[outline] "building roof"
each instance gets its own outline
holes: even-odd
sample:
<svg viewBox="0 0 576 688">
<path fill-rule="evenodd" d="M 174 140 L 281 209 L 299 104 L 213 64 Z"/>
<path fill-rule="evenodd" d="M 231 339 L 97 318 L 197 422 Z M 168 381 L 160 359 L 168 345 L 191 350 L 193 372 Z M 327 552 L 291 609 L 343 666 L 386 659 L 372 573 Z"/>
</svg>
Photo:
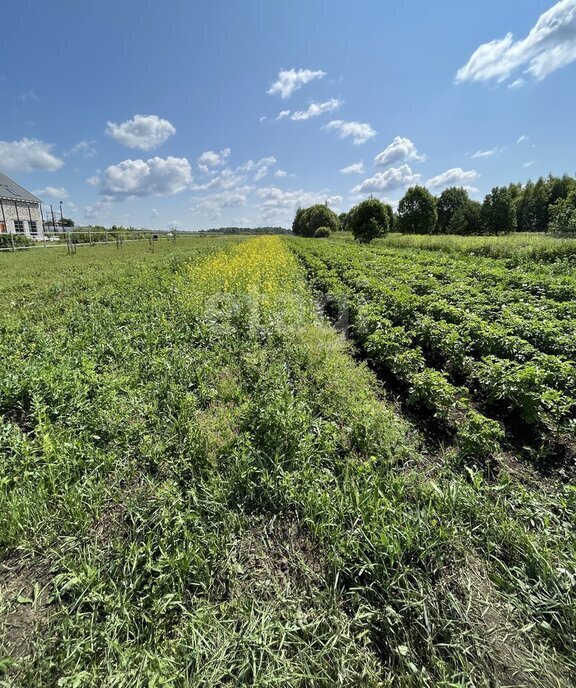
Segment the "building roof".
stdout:
<svg viewBox="0 0 576 688">
<path fill-rule="evenodd" d="M 0 171 L 0 198 L 4 199 L 25 201 L 37 203 L 41 203 L 40 199 L 36 197 Z"/>
</svg>

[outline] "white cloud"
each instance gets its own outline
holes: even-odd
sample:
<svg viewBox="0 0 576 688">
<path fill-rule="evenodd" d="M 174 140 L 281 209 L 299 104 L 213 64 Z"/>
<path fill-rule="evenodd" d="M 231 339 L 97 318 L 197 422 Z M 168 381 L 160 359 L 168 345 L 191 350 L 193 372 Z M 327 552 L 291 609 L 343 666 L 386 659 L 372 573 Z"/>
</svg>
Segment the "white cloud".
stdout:
<svg viewBox="0 0 576 688">
<path fill-rule="evenodd" d="M 33 191 L 33 194 L 42 199 L 45 197 L 62 200 L 68 198 L 68 194 L 67 190 L 63 187 L 58 187 L 46 186 L 46 187 Z"/>
<path fill-rule="evenodd" d="M 289 117 L 291 113 L 291 111 L 289 110 L 282 110 L 278 115 L 276 118 L 276 120 L 281 120 Z"/>
<path fill-rule="evenodd" d="M 364 166 L 362 161 L 354 163 L 346 167 L 340 169 L 339 172 L 343 174 L 351 174 L 355 173 L 362 174 L 364 173 Z"/>
<path fill-rule="evenodd" d="M 356 194 L 362 194 L 374 192 L 383 192 L 407 187 L 417 183 L 421 179 L 421 174 L 413 173 L 409 165 L 405 164 L 397 168 L 390 168 L 383 172 L 376 173 L 373 177 L 366 179 L 351 190 Z"/>
<path fill-rule="evenodd" d="M 262 179 L 266 176 L 268 172 L 268 167 L 264 166 L 259 168 L 256 172 L 254 176 L 254 180 L 256 181 L 260 181 Z"/>
<path fill-rule="evenodd" d="M 265 116 L 261 116 L 259 119 L 260 122 L 265 122 L 267 120 L 267 116 L 263 115 Z"/>
<path fill-rule="evenodd" d="M 38 103 L 42 99 L 38 96 L 33 89 L 29 89 L 28 91 L 18 96 L 17 99 L 22 102 L 33 102 Z"/>
<path fill-rule="evenodd" d="M 525 78 L 520 77 L 509 84 L 508 87 L 510 89 L 518 89 L 522 87 L 526 82 Z"/>
<path fill-rule="evenodd" d="M 474 187 L 468 187 L 469 183 L 477 179 L 480 175 L 474 170 L 466 171 L 459 167 L 457 168 L 452 168 L 436 176 L 431 178 L 426 181 L 426 186 L 432 189 L 438 189 L 450 186 L 464 186 L 470 189 Z"/>
<path fill-rule="evenodd" d="M 243 172 L 254 172 L 254 181 L 258 181 L 264 178 L 269 173 L 269 168 L 277 162 L 275 157 L 269 156 L 256 161 L 250 160 L 238 167 L 236 171 Z"/>
<path fill-rule="evenodd" d="M 271 186 L 258 189 L 256 193 L 262 200 L 261 206 L 262 210 L 262 217 L 264 221 L 269 221 L 273 220 L 281 224 L 291 224 L 295 212 L 298 207 L 306 207 L 314 204 L 327 202 L 329 206 L 336 206 L 344 200 L 338 195 L 330 195 L 329 191 L 310 192 L 302 190 L 290 191 L 285 191 L 276 187 Z"/>
<path fill-rule="evenodd" d="M 156 115 L 143 115 L 137 114 L 132 119 L 119 124 L 107 121 L 106 134 L 128 148 L 139 149 L 147 151 L 156 148 L 162 144 L 172 135 L 176 133 L 175 127 L 167 120 L 161 118 Z"/>
<path fill-rule="evenodd" d="M 280 95 L 282 99 L 286 99 L 293 93 L 307 83 L 313 80 L 322 78 L 327 74 L 323 71 L 319 70 L 315 71 L 307 69 L 291 70 L 281 70 L 276 81 L 271 86 L 267 93 L 271 95 Z"/>
<path fill-rule="evenodd" d="M 255 187 L 247 186 L 231 191 L 224 191 L 219 193 L 213 194 L 197 199 L 191 211 L 209 215 L 213 218 L 218 217 L 221 213 L 223 209 L 242 207 L 246 205 L 247 195 Z"/>
<path fill-rule="evenodd" d="M 492 157 L 498 155 L 503 149 L 496 147 L 491 149 L 485 150 L 479 150 L 472 154 L 471 158 L 476 159 L 487 158 Z"/>
<path fill-rule="evenodd" d="M 93 157 L 97 152 L 95 146 L 94 148 L 95 140 L 89 141 L 81 141 L 68 151 L 65 155 L 74 155 L 76 154 L 86 158 Z"/>
<path fill-rule="evenodd" d="M 270 169 L 276 162 L 276 158 L 269 156 L 255 161 L 251 159 L 234 169 L 226 168 L 222 170 L 215 176 L 205 183 L 193 185 L 191 189 L 195 191 L 228 190 L 237 187 L 244 183 L 248 174 L 253 174 L 254 181 L 259 181 L 267 175 Z"/>
<path fill-rule="evenodd" d="M 97 220 L 102 221 L 109 217 L 111 203 L 109 199 L 105 199 L 100 201 L 99 201 L 93 205 L 89 205 L 85 207 L 84 215 L 85 219 L 90 220 Z"/>
<path fill-rule="evenodd" d="M 198 159 L 198 164 L 200 168 L 206 171 L 208 168 L 212 168 L 224 165 L 231 152 L 230 148 L 226 148 L 221 151 L 217 152 L 210 150 L 203 153 Z"/>
<path fill-rule="evenodd" d="M 151 218 L 155 218 L 158 217 L 159 213 L 159 210 L 156 208 L 152 208 L 150 215 Z"/>
<path fill-rule="evenodd" d="M 182 191 L 191 185 L 192 181 L 191 167 L 187 158 L 178 158 L 170 156 L 164 159 L 157 157 L 146 160 L 125 160 L 117 164 L 107 167 L 101 178 L 97 178 L 101 194 L 114 198 L 171 195 Z"/>
<path fill-rule="evenodd" d="M 421 162 L 426 159 L 426 155 L 419 155 L 414 143 L 408 138 L 396 136 L 390 144 L 379 154 L 375 157 L 374 161 L 377 166 L 388 166 L 398 162 L 415 161 Z"/>
<path fill-rule="evenodd" d="M 338 110 L 342 106 L 342 101 L 338 99 L 333 98 L 323 103 L 313 103 L 304 111 L 297 111 L 291 114 L 290 119 L 296 121 L 303 121 L 320 115 Z"/>
<path fill-rule="evenodd" d="M 529 138 L 527 135 L 523 134 L 517 139 L 516 143 L 519 144 L 530 141 L 529 140 Z"/>
<path fill-rule="evenodd" d="M 534 160 L 533 160 L 525 162 L 522 166 L 524 167 L 522 168 L 527 168 L 535 164 L 536 161 Z"/>
<path fill-rule="evenodd" d="M 345 138 L 352 137 L 353 143 L 356 145 L 361 145 L 376 135 L 376 131 L 367 123 L 353 121 L 349 122 L 341 120 L 332 120 L 322 128 L 328 131 L 337 131 L 340 138 Z"/>
<path fill-rule="evenodd" d="M 510 78 L 516 70 L 522 69 L 523 73 L 539 81 L 544 79 L 550 74 L 576 60 L 576 0 L 561 0 L 540 16 L 534 26 L 525 38 L 515 41 L 512 33 L 507 33 L 505 37 L 480 45 L 470 58 L 467 64 L 457 71 L 456 82 L 473 81 L 488 81 L 494 79 L 500 83 Z M 514 83 L 516 87 L 523 85 L 518 78 Z"/>
<path fill-rule="evenodd" d="M 230 189 L 240 185 L 244 182 L 246 178 L 245 175 L 239 175 L 229 169 L 224 169 L 219 175 L 211 179 L 207 183 L 193 185 L 191 188 L 195 191 L 202 191 L 222 189 Z"/>
<path fill-rule="evenodd" d="M 29 172 L 37 170 L 48 171 L 54 171 L 59 169 L 64 165 L 64 161 L 58 158 L 51 152 L 54 146 L 50 144 L 34 139 L 29 139 L 25 137 L 18 141 L 0 141 L 0 164 L 3 172 Z"/>
<path fill-rule="evenodd" d="M 275 172 L 275 176 L 279 178 L 283 178 L 287 176 L 287 172 L 283 170 L 280 169 Z"/>
</svg>

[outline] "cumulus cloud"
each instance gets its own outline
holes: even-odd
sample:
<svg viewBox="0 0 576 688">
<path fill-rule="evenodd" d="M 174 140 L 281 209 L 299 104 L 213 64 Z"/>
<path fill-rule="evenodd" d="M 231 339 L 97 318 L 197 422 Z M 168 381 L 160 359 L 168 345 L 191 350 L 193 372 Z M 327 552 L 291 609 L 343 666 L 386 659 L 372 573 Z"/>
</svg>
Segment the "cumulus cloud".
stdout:
<svg viewBox="0 0 576 688">
<path fill-rule="evenodd" d="M 52 152 L 53 144 L 46 143 L 35 139 L 29 139 L 25 137 L 18 141 L 0 141 L 0 164 L 4 172 L 29 172 L 37 170 L 46 171 L 55 171 L 59 169 L 64 165 L 64 161 L 55 156 Z"/>
<path fill-rule="evenodd" d="M 276 120 L 281 120 L 289 117 L 291 113 L 291 110 L 282 110 L 278 115 L 276 118 Z"/>
<path fill-rule="evenodd" d="M 382 192 L 404 188 L 417 183 L 420 179 L 421 175 L 413 172 L 408 164 L 404 164 L 397 168 L 390 168 L 383 172 L 376 173 L 373 177 L 366 179 L 351 190 L 356 194 L 363 194 L 375 192 Z"/>
<path fill-rule="evenodd" d="M 276 81 L 272 84 L 267 93 L 271 95 L 279 95 L 283 99 L 290 97 L 293 93 L 304 85 L 315 79 L 320 79 L 327 75 L 325 72 L 320 70 L 315 71 L 307 69 L 291 70 L 281 70 Z"/>
<path fill-rule="evenodd" d="M 495 80 L 500 83 L 510 78 L 519 69 L 526 75 L 540 81 L 552 73 L 576 60 L 576 0 L 561 0 L 540 16 L 534 26 L 525 38 L 515 41 L 512 33 L 508 33 L 504 38 L 494 40 L 479 46 L 467 63 L 457 72 L 456 79 L 458 83 L 467 81 L 480 82 Z M 514 82 L 516 88 L 524 83 L 522 77 Z"/>
<path fill-rule="evenodd" d="M 68 198 L 68 194 L 67 190 L 63 187 L 58 187 L 46 186 L 46 187 L 33 191 L 34 195 L 42 199 L 48 197 L 62 200 Z"/>
<path fill-rule="evenodd" d="M 291 120 L 298 121 L 304 121 L 320 115 L 338 110 L 342 106 L 342 101 L 338 99 L 333 98 L 323 103 L 312 103 L 307 110 L 294 112 L 290 117 Z"/>
<path fill-rule="evenodd" d="M 217 152 L 210 150 L 203 153 L 198 159 L 199 166 L 206 168 L 212 168 L 220 166 L 225 163 L 231 152 L 230 148 L 226 148 L 221 151 Z"/>
<path fill-rule="evenodd" d="M 192 182 L 191 165 L 186 158 L 178 158 L 170 156 L 164 159 L 157 157 L 146 160 L 125 160 L 117 164 L 108 166 L 102 176 L 91 180 L 99 184 L 101 194 L 116 199 L 134 197 L 172 195 L 180 192 L 189 187 Z"/>
<path fill-rule="evenodd" d="M 346 138 L 351 137 L 355 145 L 361 145 L 376 135 L 376 131 L 367 123 L 353 121 L 349 122 L 341 120 L 332 120 L 322 128 L 328 131 L 337 131 L 339 135 L 339 138 Z"/>
<path fill-rule="evenodd" d="M 419 155 L 414 143 L 408 138 L 396 136 L 390 144 L 380 153 L 375 157 L 374 161 L 377 166 L 386 167 L 393 164 L 401 162 L 414 161 L 422 162 L 426 159 L 426 155 Z"/>
<path fill-rule="evenodd" d="M 176 133 L 176 129 L 169 121 L 161 118 L 156 115 L 143 115 L 137 114 L 131 119 L 119 124 L 107 121 L 106 134 L 128 148 L 139 149 L 147 151 L 156 148 L 162 144 L 171 136 Z"/>
<path fill-rule="evenodd" d="M 340 169 L 339 172 L 343 174 L 355 174 L 353 173 L 364 174 L 364 165 L 362 161 L 354 163 L 346 167 Z"/>
<path fill-rule="evenodd" d="M 275 176 L 279 178 L 283 178 L 287 176 L 287 172 L 283 170 L 280 169 L 275 172 Z"/>
<path fill-rule="evenodd" d="M 519 144 L 529 141 L 529 137 L 527 135 L 523 134 L 517 139 L 516 143 Z"/>
<path fill-rule="evenodd" d="M 478 178 L 479 174 L 474 170 L 466 171 L 459 167 L 457 168 L 452 168 L 436 176 L 431 178 L 426 181 L 426 186 L 432 189 L 438 189 L 451 186 L 464 186 L 468 188 L 473 189 L 469 184 Z"/>
</svg>

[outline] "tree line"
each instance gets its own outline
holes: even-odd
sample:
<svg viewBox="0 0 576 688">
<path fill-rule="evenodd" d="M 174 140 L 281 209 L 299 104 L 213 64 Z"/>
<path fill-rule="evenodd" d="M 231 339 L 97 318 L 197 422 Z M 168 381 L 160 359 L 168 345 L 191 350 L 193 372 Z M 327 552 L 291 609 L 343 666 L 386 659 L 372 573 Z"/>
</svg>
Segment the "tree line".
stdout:
<svg viewBox="0 0 576 688">
<path fill-rule="evenodd" d="M 325 205 L 319 204 L 297 211 L 292 228 L 293 233 L 303 236 L 326 236 L 335 231 L 351 231 L 359 242 L 368 242 L 391 231 L 406 233 L 471 235 L 508 233 L 516 231 L 529 232 L 576 233 L 576 179 L 568 176 L 557 177 L 550 175 L 535 182 L 519 183 L 493 188 L 481 202 L 471 199 L 467 190 L 462 187 L 448 187 L 437 197 L 423 186 L 411 186 L 400 201 L 396 214 L 391 206 L 372 197 L 360 203 L 347 212 L 337 215 Z"/>
</svg>

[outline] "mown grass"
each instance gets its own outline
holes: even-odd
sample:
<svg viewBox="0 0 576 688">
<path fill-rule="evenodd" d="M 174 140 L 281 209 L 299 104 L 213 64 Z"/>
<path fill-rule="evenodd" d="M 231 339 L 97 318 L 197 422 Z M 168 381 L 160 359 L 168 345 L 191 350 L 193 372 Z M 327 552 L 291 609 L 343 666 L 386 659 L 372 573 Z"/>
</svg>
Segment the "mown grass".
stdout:
<svg viewBox="0 0 576 688">
<path fill-rule="evenodd" d="M 570 485 L 520 482 L 504 471 L 491 483 L 474 466 L 451 466 L 450 454 L 426 458 L 411 427 L 397 415 L 367 368 L 353 361 L 345 341 L 318 317 L 300 269 L 280 239 L 192 241 L 149 254 L 142 246 L 125 247 L 122 260 L 104 246 L 28 267 L 23 258 L 11 284 L 34 283 L 34 289 L 20 293 L 1 311 L 0 444 L 0 586 L 0 663 L 9 686 L 423 686 L 570 685 L 574 666 L 574 520 L 576 493 Z"/>
</svg>

